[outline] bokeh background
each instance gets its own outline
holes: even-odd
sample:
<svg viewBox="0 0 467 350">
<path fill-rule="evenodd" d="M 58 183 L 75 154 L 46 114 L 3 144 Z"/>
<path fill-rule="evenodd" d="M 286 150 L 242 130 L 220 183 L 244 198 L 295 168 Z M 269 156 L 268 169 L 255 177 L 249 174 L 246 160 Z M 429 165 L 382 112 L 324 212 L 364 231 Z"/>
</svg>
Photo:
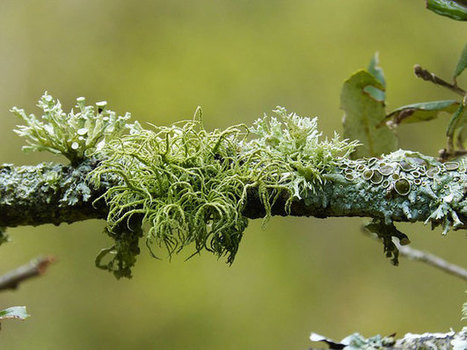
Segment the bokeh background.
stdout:
<svg viewBox="0 0 467 350">
<path fill-rule="evenodd" d="M 163 125 L 191 117 L 198 104 L 203 108 L 206 128 L 223 128 L 235 123 L 250 123 L 279 104 L 306 117 L 318 115 L 321 129 L 326 137 L 341 129 L 340 91 L 343 81 L 354 71 L 366 65 L 377 50 L 387 78 L 388 110 L 410 103 L 455 97 L 448 92 L 414 78 L 411 70 L 416 62 L 449 79 L 467 37 L 466 25 L 425 11 L 423 1 L 314 0 L 156 1 L 98 0 L 0 0 L 0 162 L 31 165 L 44 160 L 64 161 L 45 154 L 23 154 L 20 150 L 23 141 L 11 131 L 18 121 L 8 110 L 15 105 L 37 113 L 35 103 L 45 90 L 60 99 L 68 111 L 80 95 L 92 101 L 108 100 L 110 108 L 122 113 L 130 111 L 137 120 Z M 132 280 L 115 280 L 112 275 L 93 267 L 97 252 L 111 243 L 102 232 L 105 222 L 93 221 L 58 226 L 24 227 L 9 229 L 13 241 L 0 248 L 0 274 L 41 254 L 54 254 L 59 261 L 43 277 L 25 283 L 17 291 L 0 293 L 0 308 L 25 304 L 32 317 L 26 321 L 4 321 L 0 335 L 1 349 L 306 349 L 312 345 L 308 339 L 311 330 L 338 339 L 357 331 L 366 335 L 461 329 L 460 306 L 466 299 L 466 283 L 417 262 L 402 260 L 400 267 L 393 267 L 383 255 L 382 246 L 360 234 L 362 219 L 273 218 L 263 230 L 260 221 L 250 222 L 235 262 L 231 267 L 207 253 L 186 262 L 183 255 L 170 260 L 153 260 L 143 248 Z M 446 237 L 420 224 L 400 225 L 417 248 L 429 250 L 459 264 L 466 264 L 466 233 L 453 231 Z M 430 123 L 400 127 L 400 146 L 435 155 L 444 144 L 446 116 Z"/>
</svg>

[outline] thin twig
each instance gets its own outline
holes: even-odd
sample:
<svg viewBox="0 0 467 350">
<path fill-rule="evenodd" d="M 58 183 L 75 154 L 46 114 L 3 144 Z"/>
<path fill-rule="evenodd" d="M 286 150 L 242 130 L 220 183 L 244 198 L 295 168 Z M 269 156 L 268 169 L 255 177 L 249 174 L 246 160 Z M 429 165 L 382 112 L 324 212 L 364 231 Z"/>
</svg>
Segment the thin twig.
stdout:
<svg viewBox="0 0 467 350">
<path fill-rule="evenodd" d="M 47 257 L 42 257 L 31 260 L 30 262 L 0 276 L 0 291 L 10 289 L 14 289 L 18 288 L 19 284 L 24 281 L 33 277 L 39 276 L 43 274 L 51 263 L 55 262 L 55 258 L 51 256 L 45 256 Z"/>
<path fill-rule="evenodd" d="M 399 251 L 399 256 L 402 256 L 412 260 L 423 262 L 442 271 L 467 281 L 467 269 L 457 265 L 450 263 L 443 259 L 433 254 L 426 252 L 413 248 L 406 246 L 401 246 L 398 242 L 394 242 Z M 366 235 L 379 241 L 382 242 L 377 236 L 370 232 L 366 229 L 362 229 L 362 232 Z"/>
<path fill-rule="evenodd" d="M 436 268 L 467 281 L 467 269 L 457 265 L 450 263 L 443 259 L 439 257 L 428 252 L 421 251 L 407 246 L 399 246 L 399 251 L 401 256 L 407 257 L 408 259 L 423 262 Z"/>
<path fill-rule="evenodd" d="M 418 64 L 414 66 L 414 72 L 417 77 L 422 79 L 426 81 L 429 81 L 437 85 L 442 86 L 449 89 L 450 90 L 463 97 L 466 96 L 466 91 L 454 84 L 449 83 L 442 79 L 438 77 L 434 74 L 423 68 L 419 65 Z"/>
</svg>

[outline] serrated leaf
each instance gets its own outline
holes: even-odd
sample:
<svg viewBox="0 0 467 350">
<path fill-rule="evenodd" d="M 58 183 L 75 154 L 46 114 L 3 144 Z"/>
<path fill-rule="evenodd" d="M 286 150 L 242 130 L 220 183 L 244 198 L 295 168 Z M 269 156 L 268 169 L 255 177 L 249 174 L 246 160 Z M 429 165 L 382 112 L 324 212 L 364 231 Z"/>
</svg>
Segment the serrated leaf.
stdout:
<svg viewBox="0 0 467 350">
<path fill-rule="evenodd" d="M 453 100 L 444 100 L 440 101 L 435 101 L 412 104 L 400 107 L 390 113 L 386 116 L 385 121 L 392 119 L 391 124 L 396 125 L 403 123 L 412 123 L 431 120 L 437 118 L 441 112 L 454 113 L 457 109 L 459 105 L 459 101 Z"/>
<path fill-rule="evenodd" d="M 456 80 L 456 79 L 464 70 L 467 66 L 467 45 L 466 43 L 462 52 L 456 67 L 454 73 L 453 78 L 455 82 Z"/>
<path fill-rule="evenodd" d="M 344 120 L 344 137 L 353 140 L 359 140 L 363 145 L 355 150 L 351 157 L 353 158 L 370 157 L 393 151 L 397 148 L 397 139 L 395 135 L 386 125 L 378 126 L 385 117 L 384 101 L 381 101 L 368 92 L 368 87 L 372 87 L 384 91 L 384 87 L 372 74 L 365 70 L 360 70 L 355 73 L 347 80 L 344 83 L 341 94 L 341 108 L 345 111 Z"/>
<path fill-rule="evenodd" d="M 24 306 L 14 306 L 16 307 L 11 307 L 0 311 L 0 320 L 11 319 L 19 319 L 23 320 L 31 316 L 26 312 L 26 307 Z"/>
<path fill-rule="evenodd" d="M 432 11 L 440 15 L 448 17 L 456 20 L 463 21 L 467 21 L 467 5 L 465 1 L 457 0 L 458 1 L 448 0 L 427 0 L 427 8 Z"/>
</svg>

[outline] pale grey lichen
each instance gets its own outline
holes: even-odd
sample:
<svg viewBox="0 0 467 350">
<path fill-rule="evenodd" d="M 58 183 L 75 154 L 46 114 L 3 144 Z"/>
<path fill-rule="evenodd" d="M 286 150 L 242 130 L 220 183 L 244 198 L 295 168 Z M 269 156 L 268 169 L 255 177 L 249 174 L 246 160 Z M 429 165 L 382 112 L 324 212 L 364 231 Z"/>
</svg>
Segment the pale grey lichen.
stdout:
<svg viewBox="0 0 467 350">
<path fill-rule="evenodd" d="M 120 117 L 114 112 L 106 108 L 106 102 L 97 103 L 96 106 L 87 106 L 84 97 L 77 98 L 77 113 L 73 110 L 66 114 L 62 109 L 60 101 L 53 99 L 46 91 L 37 104 L 43 113 L 39 119 L 33 114 L 26 114 L 25 110 L 14 107 L 10 110 L 25 122 L 25 125 L 20 125 L 14 130 L 17 134 L 26 138 L 27 145 L 22 148 L 26 151 L 48 151 L 55 154 L 62 154 L 75 165 L 101 151 L 109 140 L 117 138 L 129 128 L 137 127 L 138 125 L 127 123 L 130 118 L 129 112 Z"/>
<path fill-rule="evenodd" d="M 433 333 L 415 334 L 409 333 L 405 334 L 403 338 L 399 339 L 395 339 L 395 334 L 385 337 L 378 335 L 368 338 L 366 338 L 358 333 L 355 333 L 346 337 L 340 341 L 335 341 L 331 339 L 312 332 L 309 339 L 314 342 L 324 342 L 328 344 L 331 349 L 358 350 L 372 350 L 399 349 L 403 350 L 422 349 L 440 349 L 465 350 L 467 347 L 467 327 L 465 327 L 459 332 L 452 331 L 445 333 Z"/>
<path fill-rule="evenodd" d="M 103 218 L 105 211 L 102 207 L 92 207 L 90 194 L 95 199 L 101 191 L 91 188 L 86 178 L 89 173 L 96 165 L 96 160 L 86 160 L 75 167 L 54 163 L 41 163 L 34 166 L 15 166 L 8 164 L 0 165 L 0 226 L 37 225 L 48 223 L 58 224 L 64 222 L 73 222 L 87 218 Z"/>
<path fill-rule="evenodd" d="M 371 191 L 370 187 L 387 196 L 398 207 L 402 208 L 407 221 L 416 221 L 422 214 L 425 218 L 425 223 L 431 223 L 435 226 L 442 225 L 444 235 L 451 227 L 455 229 L 464 225 L 458 214 L 465 215 L 467 208 L 467 202 L 465 198 L 467 179 L 466 171 L 467 167 L 467 160 L 461 159 L 455 162 L 441 163 L 431 157 L 425 156 L 416 152 L 400 150 L 377 159 L 343 160 L 340 172 L 347 180 L 355 182 L 364 180 L 366 184 L 364 190 Z M 382 209 L 386 223 L 390 225 L 393 221 L 394 211 L 393 205 Z M 429 214 L 425 215 L 428 208 Z"/>
<path fill-rule="evenodd" d="M 269 117 L 265 115 L 256 121 L 249 131 L 257 137 L 243 144 L 242 153 L 248 154 L 256 152 L 261 155 L 256 159 L 260 162 L 276 169 L 269 172 L 270 178 L 274 171 L 281 176 L 274 176 L 274 180 L 277 185 L 283 185 L 288 190 L 292 190 L 291 198 L 300 199 L 304 191 L 309 190 L 314 193 L 326 180 L 325 174 L 334 173 L 334 168 L 339 165 L 341 159 L 346 159 L 358 145 L 358 141 L 341 140 L 336 132 L 332 141 L 320 140 L 321 135 L 317 127 L 317 118 L 303 118 L 294 113 L 288 113 L 284 107 L 277 107 L 274 111 L 276 116 Z"/>
</svg>

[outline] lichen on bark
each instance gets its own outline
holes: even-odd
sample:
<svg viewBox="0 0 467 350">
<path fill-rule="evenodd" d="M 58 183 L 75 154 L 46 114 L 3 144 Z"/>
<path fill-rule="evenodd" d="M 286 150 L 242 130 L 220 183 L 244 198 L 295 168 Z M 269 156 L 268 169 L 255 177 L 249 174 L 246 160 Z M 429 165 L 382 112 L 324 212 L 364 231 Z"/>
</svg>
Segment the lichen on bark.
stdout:
<svg viewBox="0 0 467 350">
<path fill-rule="evenodd" d="M 421 221 L 443 226 L 444 230 L 464 228 L 467 214 L 465 193 L 467 165 L 465 161 L 442 163 L 418 153 L 400 150 L 379 158 L 351 160 L 347 158 L 358 142 L 342 140 L 336 135 L 330 140 L 322 139 L 317 127 L 317 118 L 303 118 L 280 107 L 275 110 L 275 116 L 265 116 L 257 120 L 253 126 L 238 125 L 222 130 L 206 131 L 203 126 L 199 109 L 193 119 L 168 126 L 153 126 L 146 128 L 120 117 L 103 106 L 93 108 L 83 105 L 83 99 L 78 100 L 79 114 L 68 113 L 78 121 L 68 128 L 58 101 L 47 97 L 44 122 L 32 115 L 20 114 L 27 124 L 17 129 L 29 140 L 29 149 L 59 152 L 64 146 L 64 154 L 70 161 L 71 165 L 41 164 L 34 167 L 16 167 L 6 164 L 0 168 L 0 226 L 69 222 L 90 218 L 106 218 L 108 224 L 106 231 L 116 243 L 110 248 L 105 249 L 98 255 L 97 266 L 114 272 L 117 277 L 129 277 L 139 251 L 138 242 L 143 236 L 152 254 L 159 257 L 161 248 L 165 248 L 170 256 L 188 246 L 194 247 L 193 254 L 208 250 L 232 263 L 250 218 L 268 218 L 272 215 L 341 216 L 366 216 L 375 219 L 372 228 L 385 239 L 387 254 L 397 261 L 397 252 L 392 244 L 392 237 L 405 238 L 393 225 L 398 221 Z M 73 147 L 74 133 L 78 135 L 79 147 Z M 62 142 L 57 135 L 66 135 L 68 141 Z M 70 156 L 70 149 L 80 153 Z M 99 138 L 95 130 L 103 130 Z"/>
</svg>

